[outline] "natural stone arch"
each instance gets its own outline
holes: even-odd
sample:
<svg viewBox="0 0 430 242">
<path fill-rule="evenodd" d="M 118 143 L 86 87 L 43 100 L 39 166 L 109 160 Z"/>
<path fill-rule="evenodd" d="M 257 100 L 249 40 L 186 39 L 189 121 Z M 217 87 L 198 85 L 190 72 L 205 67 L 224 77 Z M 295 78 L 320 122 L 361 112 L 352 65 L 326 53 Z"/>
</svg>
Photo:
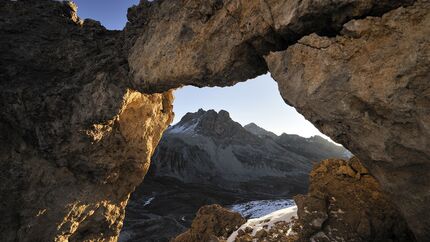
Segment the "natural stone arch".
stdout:
<svg viewBox="0 0 430 242">
<path fill-rule="evenodd" d="M 423 241 L 430 236 L 425 229 L 430 224 L 425 210 L 429 197 L 428 186 L 429 156 L 428 63 L 429 7 L 426 1 L 418 1 L 414 6 L 393 11 L 384 17 L 351 22 L 340 32 L 342 25 L 351 19 L 382 14 L 412 1 L 341 0 L 328 2 L 267 0 L 263 1 L 200 1 L 196 0 L 143 2 L 129 11 L 129 23 L 124 31 L 107 31 L 95 21 L 78 21 L 74 4 L 45 0 L 35 2 L 21 0 L 5 2 L 0 8 L 0 50 L 1 108 L 0 128 L 2 136 L 0 192 L 5 199 L 1 207 L 2 217 L 0 232 L 6 240 L 115 240 L 121 228 L 125 205 L 129 195 L 145 174 L 152 151 L 172 117 L 170 89 L 184 85 L 209 86 L 235 84 L 270 70 L 280 85 L 283 97 L 334 140 L 343 144 L 361 158 L 387 189 L 401 194 L 402 199 L 396 201 L 419 239 Z M 415 51 L 417 58 L 414 62 L 407 58 L 394 61 L 395 67 L 404 64 L 404 76 L 393 70 L 389 77 L 376 79 L 388 84 L 395 80 L 413 84 L 405 87 L 395 86 L 388 95 L 397 95 L 416 102 L 408 106 L 393 103 L 400 111 L 383 106 L 381 100 L 371 102 L 358 95 L 365 87 L 352 85 L 360 79 L 337 78 L 365 73 L 372 75 L 375 68 L 365 71 L 349 66 L 355 61 L 368 56 L 369 52 L 354 51 L 359 47 L 369 47 L 361 39 L 369 39 L 377 46 L 385 41 L 388 46 L 373 56 L 378 64 L 391 53 Z M 351 94 L 345 90 L 359 92 L 347 103 L 354 112 L 346 112 L 346 118 L 339 117 L 341 102 L 333 102 L 336 96 Z M 365 145 L 366 139 L 356 131 L 362 124 L 384 140 L 384 144 Z M 336 90 L 328 108 L 323 101 L 332 83 L 351 81 L 344 90 Z M 271 51 L 281 51 L 312 32 L 332 36 L 339 33 L 346 36 L 329 39 L 313 35 L 306 37 L 285 52 L 269 55 L 266 61 L 263 57 Z M 325 64 L 321 70 L 314 70 L 311 58 L 304 58 L 302 63 L 293 63 L 302 56 L 306 56 L 313 54 Z M 408 176 L 406 182 L 392 179 L 391 172 Z M 332 60 L 347 70 L 329 69 Z M 337 48 L 353 51 L 355 55 L 342 54 Z M 321 82 L 308 74 L 324 75 Z M 311 106 L 316 103 L 325 109 L 316 110 Z M 403 188 L 413 183 L 415 190 Z M 395 119 L 395 123 L 387 125 L 386 120 Z M 307 96 L 297 97 L 303 91 Z M 387 156 L 378 155 L 387 150 Z M 304 80 L 312 85 L 303 85 Z"/>
<path fill-rule="evenodd" d="M 222 8 L 218 0 L 199 5 L 196 1 L 182 1 L 172 4 L 167 1 L 160 1 L 147 7 L 154 12 L 144 19 L 149 29 L 143 31 L 130 50 L 129 60 L 133 84 L 154 89 L 190 84 L 198 86 L 231 85 L 267 71 L 266 66 L 279 85 L 281 94 L 285 101 L 293 106 L 324 133 L 337 142 L 342 144 L 362 159 L 386 190 L 396 197 L 395 201 L 400 208 L 419 239 L 430 237 L 426 228 L 430 226 L 427 216 L 426 204 L 430 204 L 430 180 L 427 175 L 430 168 L 430 130 L 427 124 L 430 120 L 430 101 L 428 97 L 429 59 L 429 21 L 428 2 L 418 1 L 411 7 L 397 9 L 380 17 L 368 17 L 362 20 L 348 20 L 383 14 L 402 2 L 366 1 L 311 2 L 280 1 L 225 1 Z M 135 28 L 134 21 L 139 22 L 139 17 L 132 18 L 126 30 Z M 135 16 L 148 16 L 135 14 L 139 7 L 130 12 Z M 265 64 L 261 58 L 266 58 Z"/>
</svg>

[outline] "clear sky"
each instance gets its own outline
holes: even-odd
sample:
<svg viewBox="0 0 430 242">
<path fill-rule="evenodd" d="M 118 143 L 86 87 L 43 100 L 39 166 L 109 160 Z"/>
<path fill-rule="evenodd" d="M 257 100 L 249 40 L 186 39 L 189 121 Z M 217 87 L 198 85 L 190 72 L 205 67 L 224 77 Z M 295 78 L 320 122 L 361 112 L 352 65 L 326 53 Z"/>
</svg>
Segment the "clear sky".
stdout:
<svg viewBox="0 0 430 242">
<path fill-rule="evenodd" d="M 253 122 L 262 127 L 275 133 L 279 134 L 283 133 L 296 134 L 306 137 L 317 135 L 326 136 L 321 134 L 317 129 L 293 108 L 287 105 L 282 99 L 278 91 L 277 83 L 267 74 L 246 82 L 237 84 L 233 87 L 219 88 L 207 88 L 185 87 L 180 89 L 175 92 L 175 99 L 174 106 L 175 118 L 174 123 L 178 122 L 183 115 L 188 112 L 194 112 L 201 108 L 206 110 L 211 109 L 218 110 L 223 109 L 229 112 L 232 118 L 243 125 Z M 73 0 L 78 6 L 78 15 L 82 18 L 91 18 L 100 21 L 107 29 L 123 29 L 127 20 L 126 15 L 128 7 L 138 3 L 140 0 Z"/>
</svg>

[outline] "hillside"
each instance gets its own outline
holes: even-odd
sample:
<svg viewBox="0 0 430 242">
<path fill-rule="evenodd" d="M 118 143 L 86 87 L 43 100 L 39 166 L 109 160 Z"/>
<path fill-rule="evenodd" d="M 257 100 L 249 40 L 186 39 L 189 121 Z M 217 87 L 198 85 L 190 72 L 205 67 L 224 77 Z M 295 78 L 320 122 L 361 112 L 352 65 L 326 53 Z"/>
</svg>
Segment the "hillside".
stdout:
<svg viewBox="0 0 430 242">
<path fill-rule="evenodd" d="M 188 113 L 177 123 L 166 130 L 152 158 L 152 164 L 143 184 L 132 195 L 127 209 L 127 213 L 120 241 L 150 241 L 155 238 L 159 241 L 166 241 L 189 227 L 197 209 L 204 205 L 216 203 L 224 205 L 229 205 L 256 200 L 289 199 L 295 194 L 307 192 L 308 176 L 314 162 L 333 157 L 346 158 L 351 154 L 345 149 L 320 137 L 305 138 L 295 135 L 283 134 L 279 136 L 252 123 L 244 127 L 231 119 L 228 111 L 200 110 L 194 113 Z M 160 234 L 165 235 L 160 240 Z"/>
</svg>

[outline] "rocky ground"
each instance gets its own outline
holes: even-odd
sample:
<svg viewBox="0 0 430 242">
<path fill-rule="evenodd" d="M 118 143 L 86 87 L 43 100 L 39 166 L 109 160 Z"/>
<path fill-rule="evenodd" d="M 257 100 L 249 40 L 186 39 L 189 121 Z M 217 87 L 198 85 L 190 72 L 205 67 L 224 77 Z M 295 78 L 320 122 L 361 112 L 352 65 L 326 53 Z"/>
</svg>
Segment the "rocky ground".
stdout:
<svg viewBox="0 0 430 242">
<path fill-rule="evenodd" d="M 240 225 L 239 229 L 227 237 L 219 233 L 215 233 L 210 230 L 205 234 L 205 230 L 201 230 L 205 237 L 214 237 L 213 241 L 235 241 L 240 242 L 263 241 L 355 241 L 363 242 L 368 241 L 416 241 L 414 236 L 396 207 L 386 194 L 382 191 L 379 184 L 356 157 L 346 161 L 337 159 L 323 160 L 320 164 L 316 165 L 310 175 L 310 187 L 307 195 L 299 195 L 294 198 L 298 206 L 281 210 L 257 219 L 252 219 Z M 200 231 L 196 228 L 204 217 L 196 217 L 197 223 L 188 231 Z M 177 236 L 178 242 L 182 236 Z M 232 221 L 237 227 L 236 220 Z M 190 239 L 188 241 L 199 241 Z"/>
<path fill-rule="evenodd" d="M 240 193 L 235 191 L 224 189 L 214 185 L 184 183 L 177 179 L 166 177 L 147 179 L 143 185 L 139 187 L 137 192 L 133 193 L 126 211 L 126 217 L 123 228 L 120 235 L 120 241 L 168 241 L 173 237 L 183 232 L 189 227 L 196 214 L 196 211 L 201 207 L 208 204 L 221 204 L 225 206 L 251 200 L 268 199 L 279 199 L 280 197 L 266 195 L 268 194 L 248 193 Z M 148 204 L 145 203 L 151 199 Z"/>
</svg>

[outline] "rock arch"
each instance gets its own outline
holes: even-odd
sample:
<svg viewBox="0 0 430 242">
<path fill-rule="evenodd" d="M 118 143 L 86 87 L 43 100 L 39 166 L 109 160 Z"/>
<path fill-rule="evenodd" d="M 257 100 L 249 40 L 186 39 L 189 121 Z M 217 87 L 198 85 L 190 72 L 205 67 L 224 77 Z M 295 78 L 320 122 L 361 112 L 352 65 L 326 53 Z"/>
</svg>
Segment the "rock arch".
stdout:
<svg viewBox="0 0 430 242">
<path fill-rule="evenodd" d="M 172 89 L 184 85 L 209 86 L 225 86 L 254 77 L 269 70 L 279 85 L 281 94 L 286 102 L 294 106 L 323 132 L 352 151 L 362 159 L 388 192 L 396 196 L 396 202 L 419 240 L 430 239 L 427 207 L 430 202 L 430 111 L 429 56 L 430 14 L 428 1 L 374 1 L 370 0 L 304 1 L 269 0 L 261 1 L 217 0 L 206 1 L 194 0 L 142 2 L 128 11 L 129 22 L 123 31 L 108 31 L 95 21 L 77 19 L 75 5 L 69 2 L 20 0 L 3 2 L 0 8 L 0 100 L 1 160 L 0 193 L 2 197 L 0 231 L 3 239 L 24 241 L 75 240 L 115 241 L 120 230 L 128 197 L 146 173 L 150 157 L 163 131 L 172 120 Z"/>
</svg>

